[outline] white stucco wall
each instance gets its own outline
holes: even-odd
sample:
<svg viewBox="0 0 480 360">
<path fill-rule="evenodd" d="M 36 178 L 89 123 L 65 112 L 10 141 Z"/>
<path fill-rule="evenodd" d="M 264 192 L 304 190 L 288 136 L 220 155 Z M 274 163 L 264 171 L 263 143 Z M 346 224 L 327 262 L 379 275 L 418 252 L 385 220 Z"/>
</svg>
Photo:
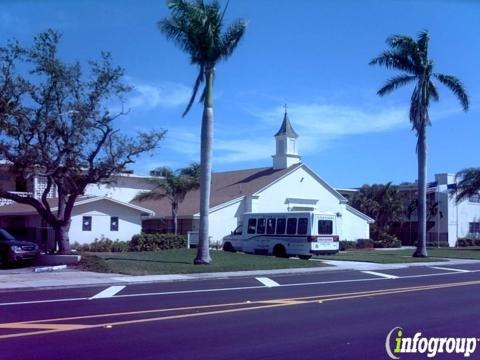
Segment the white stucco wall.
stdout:
<svg viewBox="0 0 480 360">
<path fill-rule="evenodd" d="M 363 219 L 354 213 L 345 206 L 341 219 L 342 229 L 341 234 L 339 234 L 341 240 L 355 241 L 359 239 L 366 239 L 370 238 L 369 224 Z"/>
<path fill-rule="evenodd" d="M 300 167 L 292 173 L 282 179 L 258 194 L 258 199 L 252 199 L 251 212 L 282 212 L 290 210 L 287 202 L 287 198 L 308 199 L 318 200 L 316 204 L 316 210 L 324 212 L 340 212 L 342 208 L 337 197 L 336 197 L 322 185 L 308 172 L 304 168 Z"/>
<path fill-rule="evenodd" d="M 209 212 L 209 232 L 211 239 L 211 245 L 216 243 L 221 244 L 223 237 L 230 234 L 237 226 L 241 216 L 244 212 L 244 200 L 241 200 L 216 210 Z"/>
<path fill-rule="evenodd" d="M 77 242 L 81 244 L 93 242 L 96 238 L 100 239 L 102 235 L 112 240 L 120 240 L 124 241 L 131 240 L 132 236 L 141 232 L 141 216 L 139 211 L 113 203 L 107 200 L 102 200 L 74 207 L 71 225 L 69 233 L 71 243 Z M 92 222 L 91 231 L 82 231 L 82 222 L 83 216 L 92 216 Z M 118 231 L 110 231 L 110 223 L 111 217 L 119 217 L 119 223 Z"/>
</svg>

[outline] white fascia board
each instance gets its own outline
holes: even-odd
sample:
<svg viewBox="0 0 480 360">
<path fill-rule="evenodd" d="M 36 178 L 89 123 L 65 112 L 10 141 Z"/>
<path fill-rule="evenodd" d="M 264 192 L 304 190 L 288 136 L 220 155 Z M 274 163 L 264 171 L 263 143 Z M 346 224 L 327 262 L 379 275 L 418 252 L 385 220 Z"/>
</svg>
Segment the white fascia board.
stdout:
<svg viewBox="0 0 480 360">
<path fill-rule="evenodd" d="M 95 197 L 90 197 L 86 199 L 80 200 L 75 202 L 74 207 L 77 206 L 87 204 L 98 201 L 104 200 L 112 202 L 117 204 L 123 206 L 136 210 L 140 212 L 145 213 L 152 215 L 156 214 L 155 213 L 155 212 L 149 209 L 138 206 L 133 204 L 120 201 L 109 197 L 103 196 L 99 196 Z M 56 211 L 58 208 L 58 206 L 54 207 L 52 207 L 52 211 Z"/>
<path fill-rule="evenodd" d="M 362 218 L 368 222 L 369 224 L 373 224 L 375 221 L 374 219 L 356 209 L 351 206 L 347 204 L 346 205 L 346 210 Z"/>
</svg>

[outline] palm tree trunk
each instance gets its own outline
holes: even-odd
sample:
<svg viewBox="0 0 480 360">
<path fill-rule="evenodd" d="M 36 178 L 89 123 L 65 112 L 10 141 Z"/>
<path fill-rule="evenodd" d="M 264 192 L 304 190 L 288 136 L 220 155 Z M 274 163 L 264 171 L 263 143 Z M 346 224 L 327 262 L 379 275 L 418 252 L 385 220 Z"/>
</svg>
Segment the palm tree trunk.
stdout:
<svg viewBox="0 0 480 360">
<path fill-rule="evenodd" d="M 418 221 L 418 231 L 417 248 L 413 256 L 416 257 L 427 257 L 426 240 L 426 193 L 427 185 L 426 181 L 427 165 L 426 161 L 427 157 L 426 128 L 426 123 L 418 131 L 417 147 L 418 165 L 418 213 L 417 217 Z"/>
<path fill-rule="evenodd" d="M 213 106 L 213 68 L 210 68 L 205 71 L 206 77 L 206 89 L 201 132 L 201 152 L 200 175 L 200 208 L 199 231 L 199 238 L 196 257 L 193 264 L 208 264 L 212 261 L 209 252 L 209 216 L 211 181 L 212 162 L 213 124 L 214 119 Z"/>
</svg>

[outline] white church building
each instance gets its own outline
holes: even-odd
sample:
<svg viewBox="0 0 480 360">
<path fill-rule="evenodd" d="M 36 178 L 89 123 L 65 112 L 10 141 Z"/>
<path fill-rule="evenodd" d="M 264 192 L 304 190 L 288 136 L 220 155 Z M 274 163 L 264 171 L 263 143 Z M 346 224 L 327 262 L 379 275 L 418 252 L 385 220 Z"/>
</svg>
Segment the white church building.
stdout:
<svg viewBox="0 0 480 360">
<path fill-rule="evenodd" d="M 337 232 L 341 240 L 369 239 L 369 226 L 374 220 L 348 205 L 346 199 L 302 161 L 298 151 L 298 137 L 289 120 L 287 112 L 285 112 L 282 124 L 275 136 L 276 149 L 272 166 L 268 167 L 213 173 L 212 178 L 209 220 L 210 244 L 220 244 L 224 236 L 227 235 L 239 225 L 242 215 L 246 212 L 319 211 L 336 215 Z M 135 205 L 152 210 L 156 214 L 144 220 L 143 225 L 145 231 L 169 231 L 171 227 L 171 207 L 168 199 L 133 202 Z M 178 225 L 181 233 L 198 230 L 199 208 L 199 189 L 187 194 L 183 202 L 179 203 L 178 216 Z"/>
</svg>

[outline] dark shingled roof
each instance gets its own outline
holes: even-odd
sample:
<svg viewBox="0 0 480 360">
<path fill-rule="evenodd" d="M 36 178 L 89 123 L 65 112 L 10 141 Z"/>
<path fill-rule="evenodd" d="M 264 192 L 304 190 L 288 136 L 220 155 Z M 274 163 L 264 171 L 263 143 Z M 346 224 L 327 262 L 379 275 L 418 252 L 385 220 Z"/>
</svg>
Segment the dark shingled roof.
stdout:
<svg viewBox="0 0 480 360">
<path fill-rule="evenodd" d="M 291 171 L 301 166 L 301 163 L 290 166 L 289 168 L 276 170 L 272 168 L 258 168 L 224 172 L 212 173 L 212 179 L 210 203 L 210 208 L 214 207 L 232 200 L 245 196 L 251 195 L 255 193 Z M 199 212 L 200 193 L 198 189 L 187 193 L 185 198 L 179 205 L 178 216 L 184 216 L 189 217 Z M 158 216 L 171 216 L 171 205 L 168 199 L 163 198 L 159 200 L 147 200 L 141 201 L 135 200 L 130 203 L 152 210 Z"/>
<path fill-rule="evenodd" d="M 298 138 L 298 135 L 294 130 L 289 120 L 287 112 L 285 112 L 283 121 L 281 126 L 279 130 L 274 136 L 285 135 L 288 137 Z"/>
</svg>

